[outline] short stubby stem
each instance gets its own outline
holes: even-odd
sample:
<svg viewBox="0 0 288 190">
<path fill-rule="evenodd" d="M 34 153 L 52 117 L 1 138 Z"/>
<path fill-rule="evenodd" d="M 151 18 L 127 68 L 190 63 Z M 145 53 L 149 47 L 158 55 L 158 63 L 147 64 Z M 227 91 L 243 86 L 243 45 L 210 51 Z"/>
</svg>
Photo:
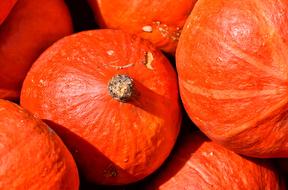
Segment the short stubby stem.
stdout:
<svg viewBox="0 0 288 190">
<path fill-rule="evenodd" d="M 133 94 L 133 90 L 134 86 L 133 79 L 126 75 L 116 74 L 118 75 L 114 75 L 108 84 L 108 89 L 109 93 L 112 97 L 114 99 L 121 102 L 128 102 L 131 98 Z"/>
</svg>

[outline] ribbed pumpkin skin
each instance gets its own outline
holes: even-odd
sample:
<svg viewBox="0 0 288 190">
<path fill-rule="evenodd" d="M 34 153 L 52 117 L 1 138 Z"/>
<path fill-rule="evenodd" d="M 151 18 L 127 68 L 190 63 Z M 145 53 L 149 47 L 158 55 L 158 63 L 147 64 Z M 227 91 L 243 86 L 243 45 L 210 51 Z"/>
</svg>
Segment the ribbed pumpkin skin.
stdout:
<svg viewBox="0 0 288 190">
<path fill-rule="evenodd" d="M 0 25 L 1 25 L 8 15 L 11 10 L 15 4 L 17 0 L 0 0 Z"/>
<path fill-rule="evenodd" d="M 19 99 L 22 83 L 28 71 L 32 64 L 41 53 L 55 41 L 62 37 L 72 33 L 72 25 L 70 16 L 67 8 L 63 0 L 18 0 L 17 2 L 0 28 L 0 98 L 15 100 Z"/>
<path fill-rule="evenodd" d="M 187 21 L 182 33 L 176 55 L 177 68 L 179 79 L 180 92 L 183 103 L 190 117 L 207 136 L 228 148 L 245 155 L 256 157 L 288 157 L 288 133 L 287 116 L 288 100 L 287 96 L 288 48 L 288 1 L 283 0 L 277 1 L 268 0 L 264 1 L 255 0 L 233 1 L 217 0 L 213 1 L 205 0 L 200 0 L 196 5 Z"/>
<path fill-rule="evenodd" d="M 174 54 L 182 28 L 196 1 L 197 0 L 164 0 L 160 1 L 150 0 L 115 0 L 111 1 L 103 0 L 88 0 L 94 12 L 96 19 L 101 27 L 106 28 L 111 28 L 124 30 L 138 35 L 145 39 L 149 40 L 157 47 L 169 53 Z M 152 26 L 152 31 L 149 30 Z"/>
<path fill-rule="evenodd" d="M 167 164 L 153 180 L 149 184 L 147 189 L 156 190 L 180 190 L 184 189 L 195 190 L 224 190 L 228 189 L 239 190 L 285 190 L 281 186 L 277 172 L 269 161 L 257 159 L 247 159 L 207 139 L 204 135 L 197 133 L 193 134 L 188 133 L 180 137 L 181 140 L 175 152 Z"/>
<path fill-rule="evenodd" d="M 59 190 L 78 190 L 79 186 L 79 180 L 76 165 L 71 154 L 57 135 L 45 124 L 40 120 L 33 117 L 33 115 L 17 105 L 8 101 L 0 99 L 0 141 L 1 145 L 0 152 L 0 189 L 3 190 Z"/>
<path fill-rule="evenodd" d="M 147 41 L 120 31 L 106 29 L 82 32 L 60 40 L 47 50 L 35 63 L 25 79 L 21 95 L 21 105 L 49 123 L 54 124 L 54 128 L 71 150 L 82 173 L 89 181 L 100 184 L 127 184 L 141 179 L 150 174 L 158 168 L 171 151 L 178 133 L 181 117 L 178 99 L 177 79 L 175 72 L 167 59 Z M 108 92 L 107 83 L 116 74 L 127 74 L 135 81 L 135 94 L 131 101 L 125 103 L 121 103 L 113 99 Z M 146 55 L 151 55 L 148 61 Z"/>
</svg>

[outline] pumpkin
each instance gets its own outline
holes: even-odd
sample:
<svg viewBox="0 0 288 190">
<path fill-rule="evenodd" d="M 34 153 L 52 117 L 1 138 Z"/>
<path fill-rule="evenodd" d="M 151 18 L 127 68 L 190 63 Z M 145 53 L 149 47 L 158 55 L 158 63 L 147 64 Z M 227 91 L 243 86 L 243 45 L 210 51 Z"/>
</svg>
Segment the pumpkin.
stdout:
<svg viewBox="0 0 288 190">
<path fill-rule="evenodd" d="M 200 0 L 194 8 L 184 27 L 179 42 L 176 55 L 176 60 L 181 98 L 186 110 L 193 121 L 209 138 L 238 153 L 254 157 L 288 157 L 288 146 L 287 99 L 288 63 L 288 1 L 283 0 L 275 1 L 270 0 L 264 1 L 251 0 L 237 1 L 213 0 Z"/>
<path fill-rule="evenodd" d="M 21 105 L 45 121 L 59 134 L 74 156 L 82 174 L 87 181 L 98 184 L 111 185 L 116 185 L 132 183 L 144 178 L 156 170 L 163 162 L 170 152 L 175 142 L 178 133 L 181 120 L 180 106 L 178 100 L 178 92 L 177 79 L 175 71 L 167 59 L 152 44 L 138 37 L 116 30 L 105 29 L 81 32 L 62 39 L 46 50 L 33 65 L 24 82 L 20 99 Z"/>
<path fill-rule="evenodd" d="M 6 18 L 13 7 L 17 0 L 0 0 L 0 25 L 2 24 L 5 19 Z"/>
<path fill-rule="evenodd" d="M 151 41 L 156 46 L 166 52 L 173 54 L 175 53 L 176 48 L 181 31 L 186 19 L 190 13 L 196 1 L 197 0 L 181 0 L 177 1 L 173 0 L 164 0 L 160 1 L 146 0 L 125 0 L 127 1 L 119 0 L 108 1 L 102 0 L 89 0 L 91 7 L 94 11 L 95 17 L 97 21 L 102 28 L 111 28 L 124 30 L 131 33 L 139 35 L 141 37 Z"/>
<path fill-rule="evenodd" d="M 11 189 L 24 190 L 78 190 L 79 186 L 79 180 L 76 165 L 71 154 L 57 135 L 45 124 L 39 119 L 35 118 L 32 114 L 15 104 L 6 100 L 0 99 L 0 142 L 1 146 L 0 151 L 0 189 L 3 190 L 12 190 Z"/>
<path fill-rule="evenodd" d="M 20 90 L 24 79 L 29 69 L 34 61 L 42 52 L 45 49 L 55 41 L 64 36 L 72 33 L 72 25 L 70 16 L 67 8 L 63 0 L 48 0 L 50 1 L 42 0 L 18 0 L 7 18 L 0 28 L 0 87 L 0 98 L 12 100 L 18 100 L 20 95 Z"/>
<path fill-rule="evenodd" d="M 149 183 L 147 189 L 171 190 L 188 189 L 223 190 L 223 189 L 244 190 L 278 190 L 282 189 L 281 182 L 278 174 L 271 162 L 267 160 L 253 159 L 243 157 L 206 138 L 201 132 L 195 132 L 194 134 L 190 133 L 183 134 L 177 147 L 169 160 L 154 178 Z"/>
</svg>

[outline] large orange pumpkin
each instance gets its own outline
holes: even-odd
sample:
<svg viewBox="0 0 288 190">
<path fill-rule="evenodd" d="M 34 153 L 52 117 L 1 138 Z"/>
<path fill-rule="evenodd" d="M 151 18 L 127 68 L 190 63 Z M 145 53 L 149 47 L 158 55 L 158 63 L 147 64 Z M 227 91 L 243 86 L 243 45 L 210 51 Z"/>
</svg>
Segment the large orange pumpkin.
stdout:
<svg viewBox="0 0 288 190">
<path fill-rule="evenodd" d="M 72 28 L 71 19 L 67 8 L 63 0 L 18 0 L 17 2 L 0 28 L 0 98 L 15 100 L 19 98 L 22 83 L 29 69 L 34 61 L 42 52 L 44 50 L 55 41 L 64 36 L 72 33 Z"/>
<path fill-rule="evenodd" d="M 181 136 L 180 141 L 175 152 L 171 156 L 171 158 L 158 174 L 154 177 L 152 181 L 148 183 L 148 189 L 155 190 L 178 190 L 187 189 L 196 190 L 200 189 L 207 190 L 264 190 L 284 190 L 284 184 L 282 184 L 276 169 L 275 169 L 270 161 L 257 159 L 248 159 L 237 154 L 207 139 L 203 134 L 197 132 L 194 134 L 187 133 Z"/>
<path fill-rule="evenodd" d="M 79 186 L 79 180 L 76 165 L 71 154 L 57 135 L 45 124 L 40 120 L 33 117 L 33 115 L 17 105 L 6 100 L 0 99 L 0 181 L 0 189 L 3 190 L 55 190 L 78 190 Z"/>
<path fill-rule="evenodd" d="M 15 4 L 17 0 L 0 0 L 0 25 L 1 25 L 8 15 L 11 10 Z"/>
<path fill-rule="evenodd" d="M 150 0 L 115 0 L 111 1 L 103 0 L 89 0 L 90 5 L 94 11 L 96 19 L 101 27 L 108 28 L 121 29 L 138 35 L 151 41 L 157 47 L 167 52 L 174 54 L 182 28 L 196 1 L 197 0 L 164 0 L 160 1 Z"/>
<path fill-rule="evenodd" d="M 107 29 L 82 32 L 60 40 L 51 47 L 36 61 L 26 77 L 21 94 L 21 105 L 50 124 L 62 138 L 74 155 L 81 172 L 89 181 L 100 184 L 127 184 L 142 179 L 157 169 L 163 162 L 171 151 L 178 133 L 181 118 L 178 97 L 177 79 L 175 72 L 167 59 L 147 41 L 121 31 Z"/>
<path fill-rule="evenodd" d="M 176 61 L 179 78 L 181 98 L 188 113 L 191 118 L 205 134 L 215 141 L 239 153 L 255 157 L 288 157 L 288 129 L 287 116 L 288 100 L 287 96 L 288 68 L 288 1 L 284 0 L 275 1 L 271 0 L 262 1 L 254 0 L 233 1 L 219 0 L 200 0 L 196 5 L 187 21 L 182 33 L 176 55 Z"/>
</svg>

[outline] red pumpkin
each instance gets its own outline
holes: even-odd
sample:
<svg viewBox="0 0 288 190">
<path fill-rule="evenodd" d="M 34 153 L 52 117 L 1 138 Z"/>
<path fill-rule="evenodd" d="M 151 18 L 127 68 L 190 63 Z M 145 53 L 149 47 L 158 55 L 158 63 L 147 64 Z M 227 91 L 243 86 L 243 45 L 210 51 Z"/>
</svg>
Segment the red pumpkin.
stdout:
<svg viewBox="0 0 288 190">
<path fill-rule="evenodd" d="M 6 18 L 13 7 L 17 0 L 0 0 L 0 26 Z"/>
<path fill-rule="evenodd" d="M 278 190 L 283 189 L 277 172 L 268 160 L 252 159 L 248 159 L 237 154 L 207 139 L 203 134 L 197 132 L 194 134 L 187 133 L 181 136 L 181 140 L 178 145 L 176 151 L 172 154 L 171 158 L 158 174 L 153 179 L 149 184 L 147 189 L 156 190 L 154 189 L 165 190 L 199 189 L 212 190 L 223 190 L 227 189 L 240 190 Z"/>
<path fill-rule="evenodd" d="M 36 61 L 26 77 L 21 94 L 21 105 L 50 124 L 62 138 L 73 153 L 80 170 L 87 180 L 99 184 L 128 184 L 139 180 L 149 175 L 161 165 L 171 151 L 178 133 L 181 118 L 178 97 L 177 80 L 175 72 L 167 59 L 147 41 L 121 31 L 107 29 L 82 32 L 60 40 L 51 47 Z"/>
<path fill-rule="evenodd" d="M 248 0 L 241 1 L 209 0 L 200 0 L 194 8 L 183 30 L 177 51 L 176 60 L 181 97 L 186 110 L 191 118 L 208 137 L 230 149 L 242 154 L 257 157 L 288 157 L 288 138 L 287 107 L 288 57 L 288 1 L 284 0 L 275 1 L 271 0 L 264 1 Z"/>
<path fill-rule="evenodd" d="M 58 39 L 73 32 L 72 29 L 71 19 L 67 8 L 63 0 L 18 0 L 7 18 L 0 28 L 0 98 L 15 100 L 19 98 L 22 83 L 29 69 L 34 61 L 42 52 L 45 49 Z"/>
<path fill-rule="evenodd" d="M 127 1 L 119 0 L 108 1 L 102 0 L 89 0 L 90 5 L 94 11 L 95 17 L 101 27 L 106 28 L 111 28 L 124 30 L 138 35 L 143 38 L 151 41 L 157 47 L 167 52 L 174 54 L 182 28 L 196 1 L 197 0 L 164 0 L 160 1 L 148 0 L 125 0 Z"/>
<path fill-rule="evenodd" d="M 79 180 L 76 165 L 71 154 L 60 139 L 55 132 L 48 128 L 48 126 L 38 119 L 17 105 L 8 101 L 0 99 L 0 142 L 1 146 L 0 151 L 0 190 L 10 190 L 14 189 L 21 190 L 78 190 L 79 186 Z"/>
</svg>

